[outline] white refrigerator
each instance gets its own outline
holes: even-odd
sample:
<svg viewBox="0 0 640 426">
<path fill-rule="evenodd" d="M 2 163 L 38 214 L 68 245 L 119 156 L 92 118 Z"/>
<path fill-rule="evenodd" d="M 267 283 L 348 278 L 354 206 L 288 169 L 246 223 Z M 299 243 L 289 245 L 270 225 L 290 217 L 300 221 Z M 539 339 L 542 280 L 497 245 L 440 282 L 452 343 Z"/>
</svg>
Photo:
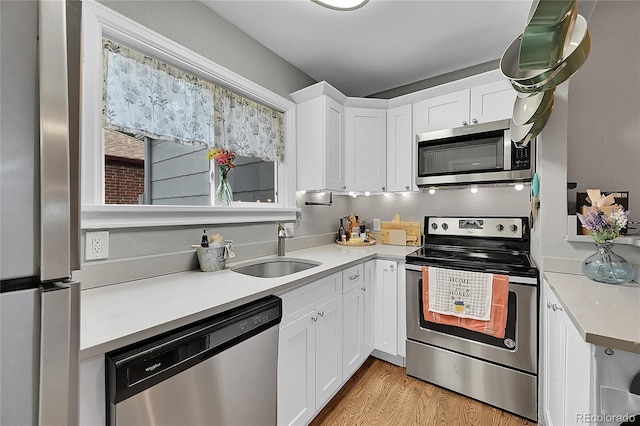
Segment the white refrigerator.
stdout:
<svg viewBox="0 0 640 426">
<path fill-rule="evenodd" d="M 76 425 L 78 421 L 79 325 L 80 285 L 73 281 L 72 271 L 79 269 L 79 130 L 79 58 L 81 6 L 79 1 L 51 0 L 2 1 L 0 8 L 0 270 L 0 425 Z"/>
</svg>

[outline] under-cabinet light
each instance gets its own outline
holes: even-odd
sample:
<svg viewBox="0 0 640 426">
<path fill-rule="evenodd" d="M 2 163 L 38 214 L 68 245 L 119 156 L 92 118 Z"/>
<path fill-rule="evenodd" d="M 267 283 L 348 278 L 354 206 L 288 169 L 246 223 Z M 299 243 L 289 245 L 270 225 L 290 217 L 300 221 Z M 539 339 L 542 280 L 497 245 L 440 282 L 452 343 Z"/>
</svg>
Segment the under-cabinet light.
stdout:
<svg viewBox="0 0 640 426">
<path fill-rule="evenodd" d="M 435 195 L 436 189 L 432 187 L 433 188 L 431 188 L 428 190 L 429 194 L 433 195 L 434 193 Z"/>
<path fill-rule="evenodd" d="M 478 187 L 476 186 L 474 186 L 470 188 L 470 192 L 475 194 L 476 193 L 478 192 Z"/>
<path fill-rule="evenodd" d="M 514 189 L 517 191 L 522 191 L 524 189 L 524 185 L 521 183 L 517 183 L 519 184 L 515 184 Z"/>
</svg>

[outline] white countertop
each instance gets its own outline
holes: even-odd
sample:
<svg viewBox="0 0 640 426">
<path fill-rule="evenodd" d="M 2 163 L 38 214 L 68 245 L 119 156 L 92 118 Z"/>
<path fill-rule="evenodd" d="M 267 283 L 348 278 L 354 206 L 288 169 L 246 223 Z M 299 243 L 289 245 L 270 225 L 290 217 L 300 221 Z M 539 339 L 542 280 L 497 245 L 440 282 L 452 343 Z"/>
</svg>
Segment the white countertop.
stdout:
<svg viewBox="0 0 640 426">
<path fill-rule="evenodd" d="M 621 285 L 604 284 L 593 281 L 582 275 L 553 272 L 544 272 L 544 276 L 561 303 L 569 317 L 585 341 L 592 344 L 635 353 L 640 353 L 640 284 L 632 283 Z"/>
<path fill-rule="evenodd" d="M 82 360 L 88 359 L 224 311 L 243 304 L 314 280 L 360 262 L 377 257 L 404 260 L 406 254 L 415 251 L 415 247 L 396 246 L 379 244 L 365 247 L 350 247 L 331 244 L 287 253 L 286 257 L 320 261 L 322 265 L 300 272 L 279 278 L 258 278 L 233 272 L 228 265 L 224 270 L 206 273 L 195 270 L 84 290 L 81 293 L 81 319 L 80 356 Z M 268 256 L 246 262 L 274 257 Z"/>
</svg>

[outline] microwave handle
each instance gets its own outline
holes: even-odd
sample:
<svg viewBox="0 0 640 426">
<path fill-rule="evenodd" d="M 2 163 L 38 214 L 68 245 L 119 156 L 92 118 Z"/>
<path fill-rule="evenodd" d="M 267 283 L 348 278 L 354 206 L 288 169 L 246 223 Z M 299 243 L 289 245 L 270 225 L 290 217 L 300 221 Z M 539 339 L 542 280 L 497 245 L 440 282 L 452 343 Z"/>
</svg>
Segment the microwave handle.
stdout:
<svg viewBox="0 0 640 426">
<path fill-rule="evenodd" d="M 512 170 L 511 164 L 512 158 L 512 148 L 513 144 L 511 138 L 510 129 L 504 129 L 503 146 L 503 150 L 504 148 L 503 157 L 504 159 L 503 170 Z"/>
</svg>

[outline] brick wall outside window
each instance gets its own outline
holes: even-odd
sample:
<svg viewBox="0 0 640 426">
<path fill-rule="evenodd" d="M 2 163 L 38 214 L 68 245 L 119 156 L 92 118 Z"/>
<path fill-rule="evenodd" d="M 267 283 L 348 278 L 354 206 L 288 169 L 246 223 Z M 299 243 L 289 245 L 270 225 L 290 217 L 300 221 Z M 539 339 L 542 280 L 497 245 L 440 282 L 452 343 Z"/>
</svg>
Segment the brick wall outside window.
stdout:
<svg viewBox="0 0 640 426">
<path fill-rule="evenodd" d="M 105 160 L 105 204 L 139 204 L 139 196 L 144 193 L 144 165 L 142 161 L 133 161 L 107 157 Z"/>
</svg>

